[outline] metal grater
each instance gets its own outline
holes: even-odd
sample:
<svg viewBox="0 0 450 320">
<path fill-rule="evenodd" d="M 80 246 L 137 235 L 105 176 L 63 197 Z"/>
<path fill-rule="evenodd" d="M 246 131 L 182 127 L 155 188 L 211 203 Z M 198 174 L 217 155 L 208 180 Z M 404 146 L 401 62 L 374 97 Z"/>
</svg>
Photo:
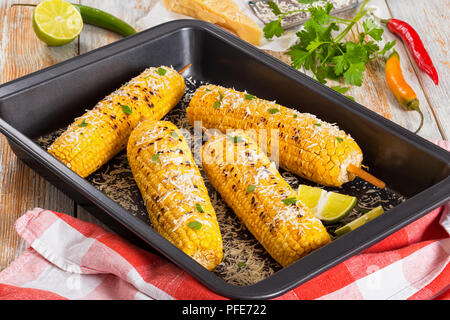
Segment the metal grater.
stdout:
<svg viewBox="0 0 450 320">
<path fill-rule="evenodd" d="M 276 15 L 272 11 L 266 0 L 255 0 L 253 1 L 249 1 L 248 4 L 258 18 L 265 24 L 278 19 Z M 283 29 L 289 29 L 301 25 L 309 19 L 309 12 L 300 12 L 292 14 L 286 16 L 281 22 Z M 334 8 L 331 12 L 332 14 L 336 14 L 356 8 L 359 4 L 359 0 L 330 0 L 328 1 L 320 1 L 316 4 L 324 4 L 327 2 L 333 3 Z M 310 5 L 306 4 L 301 4 L 296 0 L 272 0 L 278 6 L 282 12 L 287 12 L 295 10 L 306 10 Z"/>
</svg>

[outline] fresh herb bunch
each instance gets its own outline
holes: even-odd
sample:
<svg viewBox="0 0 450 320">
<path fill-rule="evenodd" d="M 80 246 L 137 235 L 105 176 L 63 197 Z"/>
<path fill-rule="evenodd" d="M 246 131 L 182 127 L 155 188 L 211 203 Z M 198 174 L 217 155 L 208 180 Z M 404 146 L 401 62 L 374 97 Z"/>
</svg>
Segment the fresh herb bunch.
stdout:
<svg viewBox="0 0 450 320">
<path fill-rule="evenodd" d="M 284 32 L 281 22 L 283 18 L 290 14 L 298 12 L 309 12 L 310 18 L 304 25 L 303 29 L 296 34 L 299 39 L 297 43 L 291 47 L 287 53 L 291 58 L 292 66 L 298 69 L 303 68 L 312 72 L 316 80 L 325 84 L 327 79 L 339 81 L 352 85 L 361 86 L 367 63 L 376 58 L 384 55 L 395 46 L 395 41 L 387 42 L 381 50 L 379 44 L 382 39 L 383 29 L 371 18 L 363 20 L 361 31 L 358 22 L 369 13 L 366 6 L 370 0 L 366 0 L 353 19 L 344 19 L 330 15 L 334 4 L 328 3 L 324 6 L 311 6 L 306 10 L 297 10 L 283 13 L 273 1 L 268 2 L 273 12 L 279 18 L 267 24 L 263 30 L 266 38 L 280 37 Z M 332 88 L 337 91 L 344 94 L 349 88 L 338 86 Z M 310 4 L 318 0 L 298 0 L 302 4 Z M 350 32 L 353 37 L 352 41 L 344 40 Z M 340 30 L 343 25 L 344 29 Z"/>
</svg>

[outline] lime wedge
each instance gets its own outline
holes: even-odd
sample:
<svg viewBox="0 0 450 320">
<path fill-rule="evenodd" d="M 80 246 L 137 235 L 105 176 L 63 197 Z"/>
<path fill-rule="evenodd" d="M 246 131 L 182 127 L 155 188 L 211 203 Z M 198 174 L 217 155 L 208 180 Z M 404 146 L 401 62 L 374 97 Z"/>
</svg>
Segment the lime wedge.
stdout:
<svg viewBox="0 0 450 320">
<path fill-rule="evenodd" d="M 302 201 L 304 204 L 312 210 L 314 214 L 326 224 L 331 224 L 337 222 L 349 214 L 356 204 L 357 202 L 357 198 L 352 196 L 341 194 L 334 192 L 328 192 L 320 188 L 303 185 L 300 185 L 298 189 L 298 199 Z"/>
<path fill-rule="evenodd" d="M 307 186 L 308 185 L 300 185 L 298 189 L 298 199 L 302 201 L 308 208 L 312 209 L 317 207 L 319 203 L 322 194 L 327 191 L 320 188 Z"/>
<path fill-rule="evenodd" d="M 331 224 L 336 222 L 347 216 L 357 203 L 357 198 L 350 196 L 337 193 L 333 192 L 329 192 L 328 198 L 326 202 L 321 209 L 316 214 L 317 217 L 327 224 Z"/>
<path fill-rule="evenodd" d="M 343 226 L 335 231 L 336 236 L 341 236 L 359 227 L 369 221 L 379 216 L 384 213 L 382 206 L 378 206 L 360 217 Z"/>
<path fill-rule="evenodd" d="M 71 3 L 61 0 L 47 0 L 42 2 L 35 8 L 33 16 L 33 28 L 38 38 L 50 46 L 60 46 L 71 42 L 79 35 L 83 27 L 83 21 L 80 13 Z"/>
</svg>

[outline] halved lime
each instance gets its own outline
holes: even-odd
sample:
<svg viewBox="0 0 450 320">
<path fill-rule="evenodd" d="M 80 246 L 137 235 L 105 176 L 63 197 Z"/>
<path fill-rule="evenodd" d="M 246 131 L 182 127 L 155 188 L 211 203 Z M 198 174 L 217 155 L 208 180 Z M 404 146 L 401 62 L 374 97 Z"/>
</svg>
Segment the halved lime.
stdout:
<svg viewBox="0 0 450 320">
<path fill-rule="evenodd" d="M 343 226 L 335 231 L 336 236 L 341 236 L 359 227 L 369 221 L 379 216 L 384 213 L 382 206 L 379 206 L 375 208 L 366 213 L 360 217 Z"/>
<path fill-rule="evenodd" d="M 33 28 L 38 38 L 50 46 L 60 46 L 71 42 L 81 33 L 83 26 L 83 22 L 81 14 L 73 5 L 66 1 L 62 0 L 47 0 L 40 3 L 35 9 L 33 15 Z"/>
<path fill-rule="evenodd" d="M 352 196 L 341 194 L 334 192 L 328 192 L 320 188 L 303 185 L 300 185 L 298 189 L 298 199 L 302 201 L 304 204 L 312 210 L 314 214 L 326 224 L 331 224 L 337 222 L 349 214 L 356 204 L 357 202 L 357 198 Z"/>
</svg>

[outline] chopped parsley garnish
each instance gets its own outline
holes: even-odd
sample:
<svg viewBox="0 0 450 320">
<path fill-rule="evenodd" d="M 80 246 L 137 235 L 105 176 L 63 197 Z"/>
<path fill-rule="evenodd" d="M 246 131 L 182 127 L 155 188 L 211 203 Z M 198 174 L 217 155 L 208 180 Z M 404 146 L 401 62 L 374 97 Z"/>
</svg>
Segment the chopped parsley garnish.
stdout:
<svg viewBox="0 0 450 320">
<path fill-rule="evenodd" d="M 132 108 L 127 105 L 121 105 L 122 109 L 122 110 L 125 114 L 130 115 L 132 112 Z"/>
<path fill-rule="evenodd" d="M 323 125 L 320 123 L 315 123 L 314 125 L 318 127 L 321 127 Z"/>
<path fill-rule="evenodd" d="M 157 73 L 161 76 L 164 76 L 166 74 L 167 70 L 161 67 L 157 69 Z"/>
<path fill-rule="evenodd" d="M 287 198 L 282 200 L 282 202 L 286 205 L 291 205 L 296 203 L 297 201 L 296 197 L 291 197 L 293 198 Z"/>
<path fill-rule="evenodd" d="M 205 91 L 209 92 L 213 91 L 211 89 L 207 88 L 205 88 Z"/>
<path fill-rule="evenodd" d="M 299 3 L 304 4 L 311 4 L 319 0 L 298 0 Z"/>
<path fill-rule="evenodd" d="M 245 94 L 244 96 L 246 100 L 252 100 L 256 97 L 253 95 L 249 94 Z"/>
<path fill-rule="evenodd" d="M 204 209 L 202 207 L 199 203 L 196 203 L 195 206 L 198 212 L 203 213 L 204 213 Z"/>
<path fill-rule="evenodd" d="M 174 131 L 169 134 L 174 138 L 178 138 L 180 136 Z"/>
<path fill-rule="evenodd" d="M 239 136 L 235 136 L 227 135 L 228 138 L 235 143 L 239 143 L 244 141 L 244 139 L 243 138 Z"/>
<path fill-rule="evenodd" d="M 194 220 L 195 221 L 192 221 L 188 223 L 188 227 L 194 230 L 199 230 L 202 226 L 203 225 L 199 222 Z"/>
<path fill-rule="evenodd" d="M 256 189 L 256 185 L 249 185 L 247 188 L 246 193 L 248 194 L 252 192 Z"/>
<path fill-rule="evenodd" d="M 293 118 L 297 118 L 298 116 L 299 115 L 295 114 L 294 113 Z"/>
<path fill-rule="evenodd" d="M 246 266 L 245 262 L 239 262 L 237 263 L 238 271 L 239 271 Z"/>
<path fill-rule="evenodd" d="M 340 143 L 344 142 L 343 141 L 343 138 L 337 137 L 336 136 L 336 140 Z"/>
<path fill-rule="evenodd" d="M 268 109 L 268 111 L 270 114 L 274 114 L 280 111 L 278 110 L 280 109 L 274 108 L 270 108 L 272 109 Z"/>
<path fill-rule="evenodd" d="M 214 105 L 213 103 L 213 108 L 216 109 L 218 109 L 219 108 L 221 103 L 223 99 L 223 95 L 219 90 L 219 100 L 215 101 Z"/>
<path fill-rule="evenodd" d="M 159 153 L 155 153 L 152 157 L 153 158 L 151 158 L 154 163 L 159 163 Z"/>
<path fill-rule="evenodd" d="M 85 122 L 85 119 L 83 119 L 82 123 L 81 123 L 77 126 L 81 127 L 85 127 L 89 125 L 87 124 L 89 123 Z"/>
</svg>

